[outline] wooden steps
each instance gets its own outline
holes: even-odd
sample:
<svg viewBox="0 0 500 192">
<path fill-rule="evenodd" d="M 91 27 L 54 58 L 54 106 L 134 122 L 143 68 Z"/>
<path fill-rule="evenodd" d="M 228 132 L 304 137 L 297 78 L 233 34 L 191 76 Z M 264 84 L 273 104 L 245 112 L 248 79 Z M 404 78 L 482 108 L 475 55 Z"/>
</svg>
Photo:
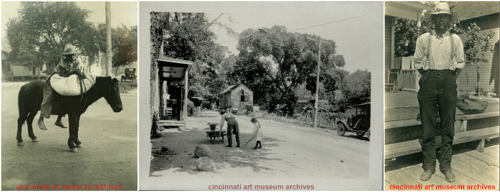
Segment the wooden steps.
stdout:
<svg viewBox="0 0 500 192">
<path fill-rule="evenodd" d="M 394 143 L 385 145 L 385 158 L 388 159 L 405 155 L 421 152 L 421 146 L 419 143 L 418 138 L 414 140 Z M 453 144 L 458 144 L 472 141 L 479 140 L 486 138 L 494 138 L 499 137 L 499 126 L 490 127 L 486 128 L 469 131 L 458 133 L 455 134 Z M 436 146 L 440 146 L 440 136 L 436 136 Z"/>
<path fill-rule="evenodd" d="M 420 119 L 407 119 L 409 120 L 405 120 L 395 121 L 385 122 L 385 129 L 391 129 L 396 128 L 413 126 L 420 125 L 421 123 Z M 490 112 L 488 113 L 472 114 L 468 115 L 464 114 L 457 114 L 455 118 L 457 120 L 469 120 L 485 118 L 492 117 L 498 117 L 500 113 L 496 112 Z M 439 117 L 437 122 L 441 122 L 440 121 Z"/>
<path fill-rule="evenodd" d="M 391 159 L 397 157 L 421 152 L 421 146 L 418 140 L 421 138 L 422 132 L 420 119 L 417 119 L 419 109 L 418 106 L 412 106 L 400 107 L 396 106 L 387 108 L 386 109 L 385 136 L 385 159 Z M 465 114 L 457 108 L 457 111 L 455 125 L 455 135 L 453 144 L 457 144 L 491 138 L 499 138 L 499 120 L 498 101 L 490 101 L 487 109 L 484 113 L 474 114 Z M 436 136 L 436 146 L 440 146 L 440 136 Z M 440 126 L 438 117 L 437 126 Z M 477 150 L 481 150 L 481 146 L 479 146 Z M 484 145 L 483 141 L 480 145 Z M 392 118 L 387 114 L 392 115 Z"/>
<path fill-rule="evenodd" d="M 408 120 L 417 119 L 419 112 L 419 108 L 418 103 L 412 104 L 414 105 L 398 106 L 386 107 L 385 110 L 385 122 L 397 121 L 404 120 Z M 492 100 L 488 101 L 488 107 L 485 109 L 484 113 L 496 112 L 498 113 L 499 109 L 499 102 L 497 101 L 490 101 Z M 464 115 L 468 115 L 464 113 L 458 108 L 456 110 L 456 114 L 457 116 Z M 417 100 L 414 101 L 417 102 Z"/>
</svg>

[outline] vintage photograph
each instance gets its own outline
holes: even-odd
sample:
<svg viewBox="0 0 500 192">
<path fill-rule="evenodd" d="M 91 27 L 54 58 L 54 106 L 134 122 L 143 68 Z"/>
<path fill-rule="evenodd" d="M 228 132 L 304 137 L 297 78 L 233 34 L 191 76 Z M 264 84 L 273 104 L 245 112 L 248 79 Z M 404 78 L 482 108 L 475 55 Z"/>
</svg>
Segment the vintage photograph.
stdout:
<svg viewBox="0 0 500 192">
<path fill-rule="evenodd" d="M 381 77 L 382 56 L 383 12 L 383 2 L 186 2 L 140 2 L 141 42 L 140 108 L 141 130 L 140 144 L 141 152 L 141 189 L 186 190 L 381 190 L 381 166 L 382 146 L 382 122 L 375 123 L 372 119 L 372 78 L 374 71 Z M 380 96 L 376 105 L 382 109 Z M 364 179 L 364 184 L 352 183 Z"/>
<path fill-rule="evenodd" d="M 499 2 L 385 2 L 385 190 L 498 190 L 499 184 L 499 9 Z"/>
<path fill-rule="evenodd" d="M 2 2 L 2 25 L 1 48 L 2 69 L 1 96 L 2 121 L 1 144 L 1 190 L 137 190 L 137 49 L 137 2 L 50 2 Z"/>
</svg>

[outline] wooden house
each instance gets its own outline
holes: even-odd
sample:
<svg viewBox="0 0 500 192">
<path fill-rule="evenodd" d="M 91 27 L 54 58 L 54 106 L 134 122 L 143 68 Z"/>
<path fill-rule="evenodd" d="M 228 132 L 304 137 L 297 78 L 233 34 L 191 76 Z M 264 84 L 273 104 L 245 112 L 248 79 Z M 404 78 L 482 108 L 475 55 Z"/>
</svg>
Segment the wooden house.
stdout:
<svg viewBox="0 0 500 192">
<path fill-rule="evenodd" d="M 500 5 L 498 1 L 484 2 L 469 2 L 466 1 L 462 2 L 457 2 L 453 9 L 459 19 L 462 29 L 466 29 L 472 23 L 476 23 L 481 29 L 480 34 L 490 31 L 493 32 L 493 36 L 490 42 L 495 45 L 493 52 L 480 52 L 479 55 L 484 53 L 485 61 L 479 63 L 479 85 L 483 92 L 489 93 L 493 92 L 498 94 L 499 72 L 499 55 L 498 43 L 500 34 L 499 31 L 500 24 L 499 15 Z M 466 65 L 458 79 L 457 83 L 459 91 L 464 92 L 474 92 L 477 85 L 477 65 Z M 460 34 L 460 36 L 464 41 L 465 36 Z"/>
<path fill-rule="evenodd" d="M 485 62 L 480 62 L 479 73 L 477 73 L 476 65 L 467 65 L 463 70 L 457 81 L 459 91 L 464 92 L 474 92 L 477 85 L 477 74 L 479 74 L 479 84 L 483 92 L 490 92 L 498 93 L 498 78 L 499 74 L 498 61 L 499 22 L 499 2 L 456 2 L 453 10 L 457 15 L 460 22 L 459 24 L 464 30 L 474 22 L 481 28 L 481 33 L 488 31 L 495 33 L 489 43 L 497 44 L 493 52 L 484 52 L 485 58 Z M 418 81 L 420 76 L 416 70 L 412 68 L 411 57 L 405 58 L 395 58 L 394 19 L 401 18 L 418 21 L 423 10 L 432 10 L 432 7 L 423 4 L 418 2 L 386 2 L 385 11 L 385 74 L 386 90 L 402 89 L 412 91 L 418 91 Z M 465 35 L 461 34 L 460 36 L 464 41 Z M 478 53 L 483 55 L 483 52 Z"/>
<path fill-rule="evenodd" d="M 385 136 L 386 182 L 397 185 L 404 184 L 397 174 L 388 174 L 387 170 L 400 168 L 390 167 L 390 161 L 409 159 L 407 155 L 420 154 L 422 149 L 419 142 L 422 132 L 417 94 L 413 92 L 385 93 L 385 121 L 384 130 Z M 480 64 L 480 84 L 487 92 L 498 91 L 498 63 L 499 57 L 498 53 L 499 23 L 499 2 L 456 2 L 453 11 L 457 13 L 460 24 L 463 29 L 469 26 L 469 23 L 474 22 L 481 27 L 482 32 L 492 30 L 495 34 L 491 42 L 496 45 L 494 52 L 486 52 L 485 56 L 487 61 Z M 397 82 L 397 87 L 413 91 L 418 91 L 418 82 L 420 75 L 409 65 L 408 69 L 394 57 L 394 29 L 393 22 L 395 18 L 411 19 L 417 21 L 423 10 L 432 10 L 429 6 L 416 2 L 386 2 L 385 29 L 385 59 L 386 91 L 390 83 Z M 485 143 L 499 136 L 499 98 L 482 98 L 488 102 L 488 106 L 483 113 L 472 114 L 457 108 L 455 116 L 453 145 L 478 141 L 478 152 L 484 150 Z M 457 80 L 458 90 L 472 92 L 476 83 L 476 66 L 466 66 Z M 436 136 L 436 143 L 440 142 L 440 136 Z M 473 177 L 465 174 L 464 177 Z M 493 160 L 498 162 L 498 157 Z M 463 35 L 459 36 L 464 39 Z"/>
<path fill-rule="evenodd" d="M 231 108 L 238 111 L 238 113 L 242 113 L 246 111 L 246 106 L 249 105 L 253 105 L 253 92 L 247 87 L 243 84 L 241 83 L 229 87 L 227 88 L 219 94 L 219 108 L 222 109 Z"/>
<path fill-rule="evenodd" d="M 418 90 L 418 79 L 419 77 L 418 72 L 410 67 L 405 67 L 401 65 L 403 59 L 395 57 L 395 33 L 394 20 L 401 18 L 416 21 L 420 21 L 420 16 L 424 10 L 432 10 L 432 7 L 418 2 L 396 1 L 387 1 L 385 4 L 385 39 L 384 43 L 385 49 L 385 84 L 386 90 L 391 90 L 393 91 L 401 88 L 416 91 Z"/>
<path fill-rule="evenodd" d="M 17 78 L 18 79 L 24 80 L 29 79 L 38 79 L 45 78 L 48 76 L 44 73 L 41 72 L 43 71 L 42 67 L 33 65 L 29 66 L 17 65 L 13 63 L 9 60 L 9 56 L 7 52 L 3 51 L 2 52 L 2 79 L 5 80 L 10 80 L 12 81 Z"/>
</svg>

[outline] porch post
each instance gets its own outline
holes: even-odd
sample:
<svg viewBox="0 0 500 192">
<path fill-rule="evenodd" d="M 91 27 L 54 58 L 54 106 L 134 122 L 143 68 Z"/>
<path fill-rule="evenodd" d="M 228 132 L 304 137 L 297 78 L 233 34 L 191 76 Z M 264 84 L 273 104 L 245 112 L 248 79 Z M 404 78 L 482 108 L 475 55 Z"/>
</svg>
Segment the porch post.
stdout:
<svg viewBox="0 0 500 192">
<path fill-rule="evenodd" d="M 186 67 L 184 77 L 184 94 L 185 92 L 184 97 L 183 116 L 183 120 L 185 124 L 186 123 L 187 117 L 187 110 L 188 92 L 188 73 L 189 67 Z"/>
</svg>

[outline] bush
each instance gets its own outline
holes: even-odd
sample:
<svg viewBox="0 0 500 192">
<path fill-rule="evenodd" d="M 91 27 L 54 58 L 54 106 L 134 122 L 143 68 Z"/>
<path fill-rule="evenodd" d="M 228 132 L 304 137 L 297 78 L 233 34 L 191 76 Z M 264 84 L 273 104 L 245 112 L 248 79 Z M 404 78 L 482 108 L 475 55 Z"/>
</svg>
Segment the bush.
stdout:
<svg viewBox="0 0 500 192">
<path fill-rule="evenodd" d="M 253 105 L 246 105 L 246 113 L 249 114 L 253 112 L 254 110 L 253 109 Z"/>
<path fill-rule="evenodd" d="M 208 101 L 203 101 L 202 104 L 202 108 L 212 110 L 212 103 Z"/>
</svg>

